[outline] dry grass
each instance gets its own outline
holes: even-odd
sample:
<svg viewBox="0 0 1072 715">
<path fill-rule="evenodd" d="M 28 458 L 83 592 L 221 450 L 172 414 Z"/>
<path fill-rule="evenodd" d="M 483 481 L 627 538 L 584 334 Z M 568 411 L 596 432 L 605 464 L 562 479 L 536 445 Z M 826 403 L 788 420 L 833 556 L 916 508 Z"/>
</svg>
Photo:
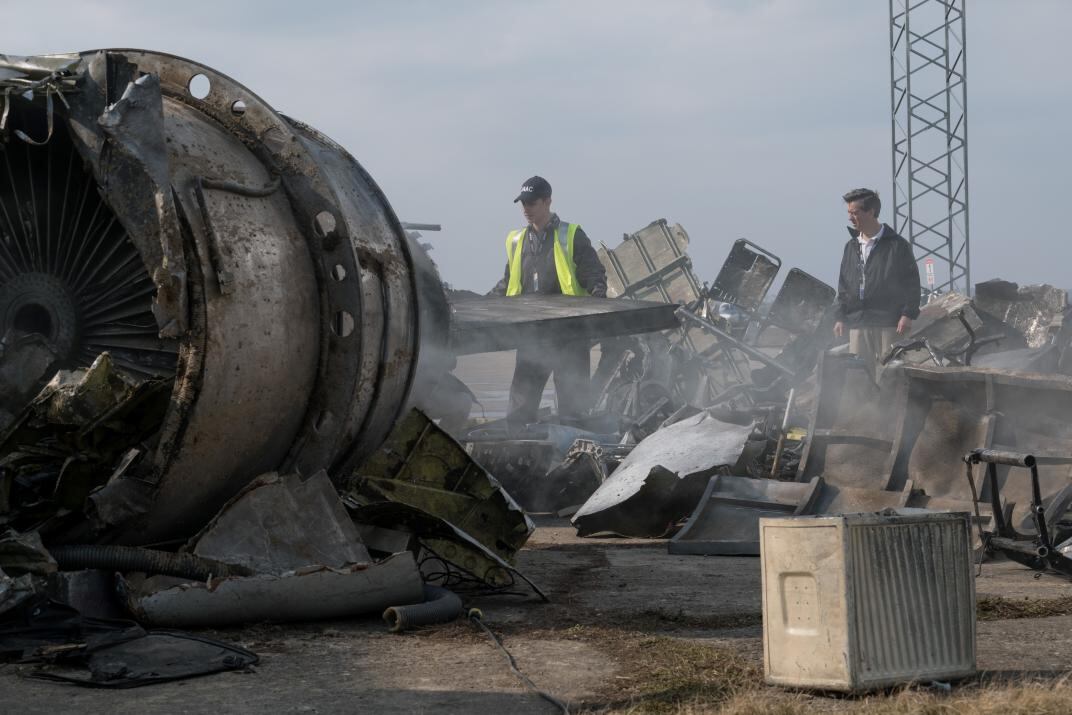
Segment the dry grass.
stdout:
<svg viewBox="0 0 1072 715">
<path fill-rule="evenodd" d="M 834 713 L 878 715 L 905 715 L 912 713 L 955 715 L 1067 715 L 1072 712 L 1072 689 L 1064 679 L 1027 682 L 997 682 L 979 678 L 954 685 L 952 692 L 917 686 L 859 696 L 837 696 L 785 690 L 764 685 L 761 663 L 729 648 L 668 637 L 602 627 L 576 626 L 557 633 L 558 637 L 581 640 L 600 648 L 618 664 L 618 674 L 598 697 L 582 704 L 586 712 L 639 714 L 646 713 L 690 715 L 694 713 L 801 715 L 817 713 Z"/>
<path fill-rule="evenodd" d="M 997 596 L 983 596 L 978 599 L 977 606 L 977 618 L 981 621 L 986 621 L 1029 618 L 1037 618 L 1068 615 L 1072 614 L 1072 597 L 1065 597 L 1046 599 L 1025 598 L 1021 599 L 1013 599 Z"/>
<path fill-rule="evenodd" d="M 808 715 L 816 713 L 832 713 L 884 715 L 1066 715 L 1072 711 L 1072 689 L 1061 683 L 1035 683 L 1026 685 L 968 685 L 950 694 L 914 689 L 856 698 L 826 698 L 798 695 L 792 697 L 761 690 L 739 695 L 719 707 L 693 701 L 674 712 L 683 713 L 719 712 L 728 715 L 750 715 L 762 713 L 780 713 L 784 715 Z"/>
</svg>

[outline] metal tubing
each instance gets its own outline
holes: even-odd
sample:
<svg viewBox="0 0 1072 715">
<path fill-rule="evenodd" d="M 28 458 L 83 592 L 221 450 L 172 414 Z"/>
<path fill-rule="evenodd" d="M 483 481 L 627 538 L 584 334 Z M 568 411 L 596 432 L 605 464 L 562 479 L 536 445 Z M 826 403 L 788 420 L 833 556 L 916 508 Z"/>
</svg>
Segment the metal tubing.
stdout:
<svg viewBox="0 0 1072 715">
<path fill-rule="evenodd" d="M 998 550 L 1015 552 L 1032 557 L 1045 558 L 1049 555 L 1049 550 L 1043 546 L 1039 546 L 1032 542 L 1018 540 L 1005 537 L 995 536 L 990 539 L 991 547 Z"/>
<path fill-rule="evenodd" d="M 679 308 L 677 312 L 678 316 L 694 322 L 706 331 L 727 342 L 734 348 L 739 350 L 754 359 L 778 370 L 790 377 L 795 377 L 796 373 L 782 364 L 730 335 L 716 326 L 683 308 Z"/>
<path fill-rule="evenodd" d="M 1033 455 L 1009 451 L 980 448 L 968 453 L 964 460 L 974 464 L 983 463 L 1032 468 L 1036 468 L 1036 460 Z"/>
</svg>

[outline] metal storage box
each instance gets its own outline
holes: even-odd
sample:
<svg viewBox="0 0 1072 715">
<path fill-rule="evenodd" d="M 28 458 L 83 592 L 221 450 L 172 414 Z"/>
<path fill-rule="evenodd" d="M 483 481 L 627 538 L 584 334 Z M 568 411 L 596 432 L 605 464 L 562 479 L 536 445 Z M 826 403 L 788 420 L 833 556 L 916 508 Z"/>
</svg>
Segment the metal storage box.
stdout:
<svg viewBox="0 0 1072 715">
<path fill-rule="evenodd" d="M 829 517 L 763 518 L 760 524 L 765 679 L 771 684 L 843 691 L 860 691 L 916 680 L 943 680 L 969 676 L 976 671 L 975 601 L 969 514 L 927 512 L 913 515 L 854 514 Z"/>
</svg>

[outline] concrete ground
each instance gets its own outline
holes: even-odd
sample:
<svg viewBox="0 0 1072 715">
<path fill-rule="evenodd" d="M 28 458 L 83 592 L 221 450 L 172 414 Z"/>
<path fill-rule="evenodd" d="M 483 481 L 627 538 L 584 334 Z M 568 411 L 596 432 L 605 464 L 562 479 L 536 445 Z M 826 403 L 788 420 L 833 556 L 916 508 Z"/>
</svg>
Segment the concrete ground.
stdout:
<svg viewBox="0 0 1072 715">
<path fill-rule="evenodd" d="M 472 600 L 517 659 L 519 667 L 540 687 L 570 702 L 575 711 L 705 712 L 731 701 L 734 712 L 763 712 L 777 704 L 785 712 L 873 709 L 875 701 L 785 693 L 761 684 L 762 660 L 759 558 L 670 556 L 662 540 L 578 539 L 566 520 L 545 519 L 519 557 L 519 567 L 551 597 L 551 604 L 509 595 Z M 296 625 L 259 625 L 207 634 L 236 642 L 262 656 L 252 672 L 230 673 L 124 691 L 92 690 L 23 678 L 30 666 L 0 666 L 0 713 L 204 713 L 268 711 L 286 713 L 554 713 L 555 707 L 525 689 L 511 672 L 503 654 L 482 634 L 464 621 L 400 636 L 388 633 L 379 618 Z M 1003 681 L 1040 683 L 1048 703 L 1065 695 L 1063 676 L 1072 670 L 1072 580 L 1050 576 L 1035 579 L 1031 571 L 1011 563 L 986 564 L 976 584 L 983 616 L 978 628 L 978 667 Z M 1072 690 L 1067 698 L 1046 712 L 1072 712 Z M 979 688 L 978 680 L 952 689 Z M 721 684 L 736 679 L 730 693 Z M 751 704 L 741 708 L 741 691 Z"/>
</svg>

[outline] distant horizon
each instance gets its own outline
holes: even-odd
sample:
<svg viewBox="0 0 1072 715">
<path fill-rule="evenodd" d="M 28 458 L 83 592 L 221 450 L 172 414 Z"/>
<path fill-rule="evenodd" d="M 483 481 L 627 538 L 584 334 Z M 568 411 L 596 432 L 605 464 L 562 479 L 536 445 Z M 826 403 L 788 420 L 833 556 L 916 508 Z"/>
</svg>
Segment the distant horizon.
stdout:
<svg viewBox="0 0 1072 715">
<path fill-rule="evenodd" d="M 52 3 L 49 21 L 41 23 L 37 7 L 20 2 L 5 10 L 9 27 L 20 29 L 0 51 L 24 56 L 109 47 L 141 47 L 192 58 L 236 79 L 281 112 L 310 124 L 347 148 L 378 182 L 403 221 L 441 223 L 444 231 L 424 234 L 446 283 L 484 293 L 499 279 L 505 261 L 503 238 L 522 221 L 512 200 L 525 177 L 540 173 L 554 186 L 554 209 L 608 247 L 660 217 L 689 231 L 695 272 L 701 280 L 712 280 L 734 240 L 744 236 L 781 256 L 786 268 L 797 267 L 833 285 L 836 279 L 845 221 L 842 193 L 866 185 L 890 199 L 892 184 L 888 7 L 886 3 L 682 0 L 672 4 L 551 0 L 520 5 L 486 1 L 317 3 L 318 13 L 277 0 L 150 6 L 125 0 Z M 1062 35 L 1072 19 L 1072 3 L 1044 0 L 1022 3 L 976 0 L 967 8 L 970 216 L 973 283 L 996 277 L 1024 284 L 1069 285 L 1072 245 L 1053 228 L 1065 199 L 1065 167 L 1072 147 L 1064 126 L 1072 110 L 1072 49 Z"/>
</svg>

